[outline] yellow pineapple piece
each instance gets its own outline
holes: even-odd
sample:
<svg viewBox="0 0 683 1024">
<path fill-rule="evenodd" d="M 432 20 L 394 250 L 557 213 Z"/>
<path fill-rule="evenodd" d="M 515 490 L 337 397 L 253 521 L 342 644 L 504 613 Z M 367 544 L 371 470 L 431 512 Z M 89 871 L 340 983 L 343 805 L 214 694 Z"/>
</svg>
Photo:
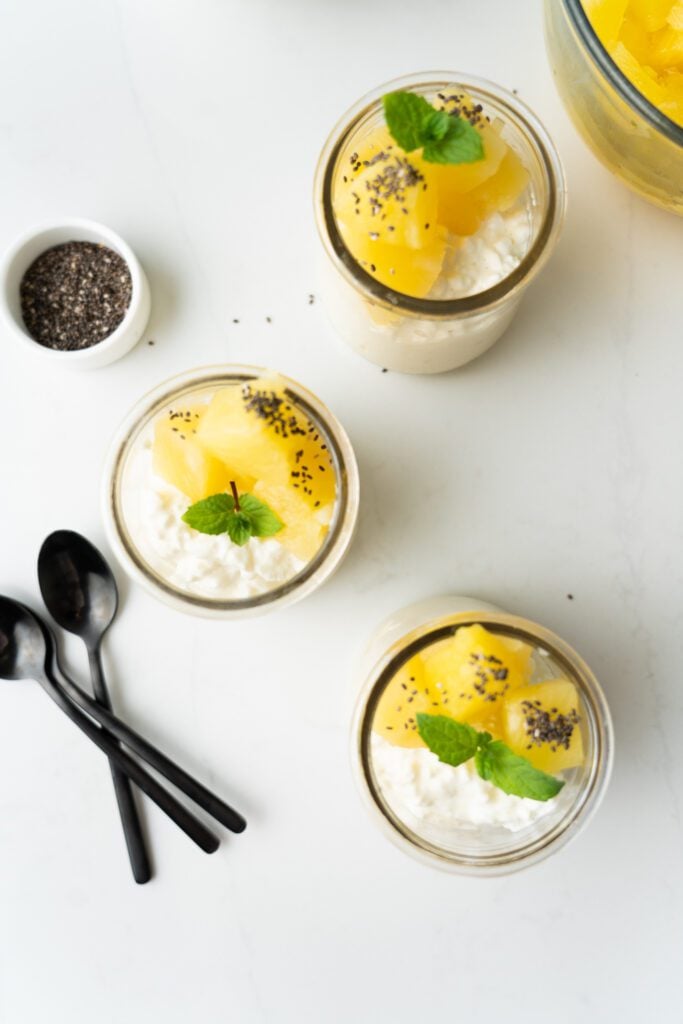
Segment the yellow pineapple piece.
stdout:
<svg viewBox="0 0 683 1024">
<path fill-rule="evenodd" d="M 628 13 L 634 16 L 642 24 L 646 31 L 651 33 L 657 31 L 665 26 L 672 6 L 672 0 L 629 0 Z"/>
<path fill-rule="evenodd" d="M 578 692 L 573 683 L 564 679 L 556 679 L 544 683 L 522 687 L 509 694 L 503 702 L 504 730 L 504 739 L 514 752 L 528 759 L 536 768 L 551 773 L 556 773 L 582 764 L 584 759 L 583 744 L 580 723 L 580 705 Z"/>
<path fill-rule="evenodd" d="M 435 164 L 433 174 L 439 197 L 439 222 L 448 224 L 447 209 L 454 197 L 463 195 L 476 188 L 493 176 L 498 170 L 509 149 L 507 144 L 500 135 L 500 125 L 485 123 L 478 127 L 484 146 L 484 158 L 475 162 L 452 165 Z"/>
<path fill-rule="evenodd" d="M 624 21 L 629 0 L 583 0 L 583 6 L 596 33 L 602 42 L 608 47 L 614 45 L 618 38 Z"/>
<path fill-rule="evenodd" d="M 158 418 L 155 424 L 152 451 L 154 472 L 183 493 L 193 502 L 226 490 L 231 479 L 236 479 L 236 474 L 231 475 L 230 468 L 203 447 L 198 436 L 198 429 L 207 407 L 202 404 L 179 410 L 171 410 Z"/>
<path fill-rule="evenodd" d="M 683 3 L 679 0 L 584 0 L 585 9 L 597 34 L 622 72 L 651 103 L 678 124 L 683 124 L 683 98 L 681 94 L 679 76 L 683 74 Z"/>
<path fill-rule="evenodd" d="M 679 0 L 679 2 L 673 4 L 667 18 L 667 24 L 678 31 L 683 31 L 683 0 Z"/>
<path fill-rule="evenodd" d="M 406 154 L 394 143 L 384 125 L 373 131 L 356 151 L 343 153 L 334 190 L 333 206 L 342 237 L 356 260 L 383 284 L 409 295 L 422 296 L 427 294 L 438 277 L 442 266 L 446 241 L 444 234 L 437 226 L 438 199 L 434 183 L 435 165 L 424 163 L 417 153 Z"/>
<path fill-rule="evenodd" d="M 499 702 L 509 692 L 515 690 L 529 681 L 531 673 L 531 647 L 519 641 L 488 631 L 479 624 L 458 629 L 454 636 L 434 645 L 422 654 L 425 667 L 425 684 L 431 693 L 438 693 L 444 714 L 449 714 L 458 721 L 484 720 L 493 704 Z"/>
<path fill-rule="evenodd" d="M 287 482 L 289 471 L 286 453 L 282 447 L 274 442 L 276 436 L 257 415 L 249 415 L 246 409 L 241 387 L 233 386 L 218 390 L 208 405 L 198 429 L 198 437 L 203 446 L 217 458 L 245 477 L 265 478 L 271 481 Z"/>
<path fill-rule="evenodd" d="M 416 717 L 418 712 L 433 713 L 443 713 L 434 708 L 429 697 L 425 692 L 424 666 L 419 655 L 409 660 L 394 676 L 385 688 L 374 715 L 372 726 L 373 730 L 395 746 L 406 747 L 420 747 L 425 745 L 417 730 Z"/>
<path fill-rule="evenodd" d="M 474 234 L 485 220 L 495 212 L 503 213 L 510 209 L 523 193 L 529 182 L 529 173 L 516 153 L 510 148 L 504 157 L 496 173 L 486 181 L 463 197 L 463 201 L 458 205 L 457 198 L 450 206 L 448 212 L 448 227 L 456 234 L 466 236 Z"/>
<path fill-rule="evenodd" d="M 676 29 L 668 26 L 651 38 L 652 44 L 648 57 L 648 61 L 653 68 L 662 72 L 679 67 L 683 70 L 683 30 Z"/>
<path fill-rule="evenodd" d="M 303 498 L 290 485 L 273 483 L 259 479 L 252 488 L 252 493 L 267 504 L 279 516 L 285 527 L 275 535 L 277 540 L 303 561 L 310 561 L 319 550 L 327 532 L 327 527 L 323 521 L 327 509 L 322 509 L 320 517 L 313 513 L 308 502 Z"/>
</svg>

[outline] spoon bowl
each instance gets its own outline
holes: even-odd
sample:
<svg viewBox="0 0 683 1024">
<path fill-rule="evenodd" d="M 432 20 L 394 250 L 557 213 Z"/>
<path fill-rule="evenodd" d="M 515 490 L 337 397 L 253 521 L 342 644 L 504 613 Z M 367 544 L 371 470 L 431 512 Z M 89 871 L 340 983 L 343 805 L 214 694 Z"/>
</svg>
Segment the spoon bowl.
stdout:
<svg viewBox="0 0 683 1024">
<path fill-rule="evenodd" d="M 48 632 L 28 609 L 18 602 L 0 595 L 0 678 L 8 680 L 33 679 L 39 680 L 45 677 L 54 655 L 54 645 Z"/>
<path fill-rule="evenodd" d="M 44 601 L 54 619 L 63 629 L 80 637 L 92 646 L 96 645 L 109 628 L 118 610 L 118 589 L 113 573 L 100 552 L 83 536 L 73 531 L 59 530 L 47 537 L 42 546 L 38 560 L 39 584 Z"/>
</svg>

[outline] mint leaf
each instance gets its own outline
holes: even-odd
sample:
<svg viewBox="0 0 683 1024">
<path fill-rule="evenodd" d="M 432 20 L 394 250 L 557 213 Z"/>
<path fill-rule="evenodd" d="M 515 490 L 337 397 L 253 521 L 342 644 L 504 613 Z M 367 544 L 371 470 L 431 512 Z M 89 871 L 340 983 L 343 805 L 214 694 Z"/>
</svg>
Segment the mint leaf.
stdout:
<svg viewBox="0 0 683 1024">
<path fill-rule="evenodd" d="M 484 157 L 484 147 L 481 135 L 467 120 L 457 117 L 446 115 L 449 123 L 447 129 L 443 135 L 432 140 L 425 141 L 422 155 L 425 161 L 442 164 L 456 164 L 477 162 Z"/>
<path fill-rule="evenodd" d="M 248 541 L 252 535 L 252 527 L 248 516 L 241 512 L 235 512 L 228 519 L 226 530 L 232 541 L 239 546 L 244 546 Z"/>
<path fill-rule="evenodd" d="M 193 529 L 206 534 L 217 535 L 227 531 L 229 521 L 234 509 L 234 499 L 226 494 L 217 494 L 201 500 L 189 507 L 182 517 L 183 521 Z"/>
<path fill-rule="evenodd" d="M 477 750 L 479 739 L 479 733 L 469 725 L 457 722 L 448 716 L 417 713 L 417 731 L 428 747 L 442 762 L 454 766 L 458 766 L 473 757 Z"/>
<path fill-rule="evenodd" d="M 424 145 L 425 135 L 425 125 L 436 111 L 425 98 L 415 93 L 402 91 L 388 94 L 383 97 L 383 104 L 386 122 L 391 135 L 401 148 L 408 153 Z"/>
<path fill-rule="evenodd" d="M 240 509 L 247 517 L 251 525 L 251 535 L 259 537 L 273 536 L 284 528 L 284 524 L 273 510 L 267 504 L 250 494 L 244 494 L 239 497 Z"/>
<path fill-rule="evenodd" d="M 468 120 L 436 109 L 422 96 L 415 93 L 402 91 L 388 94 L 382 98 L 386 122 L 391 135 L 406 154 L 422 147 L 424 161 L 442 164 L 472 163 L 480 160 L 485 156 L 483 141 L 480 133 Z"/>
<path fill-rule="evenodd" d="M 544 802 L 558 794 L 564 785 L 563 781 L 535 768 L 527 759 L 516 754 L 502 741 L 492 741 L 477 751 L 475 757 L 475 763 L 478 773 L 484 780 L 489 781 L 508 794 Z"/>
<path fill-rule="evenodd" d="M 447 134 L 449 130 L 449 123 L 451 119 L 445 111 L 440 111 L 430 108 L 431 114 L 424 119 L 422 136 L 423 140 L 422 144 L 425 146 L 429 143 L 443 139 Z"/>
<path fill-rule="evenodd" d="M 272 536 L 284 528 L 284 524 L 270 507 L 264 502 L 250 494 L 239 495 L 235 484 L 231 481 L 232 495 L 223 493 L 210 496 L 195 503 L 183 514 L 182 519 L 187 525 L 199 532 L 212 535 L 227 533 L 232 541 L 239 546 L 244 546 L 251 537 L 265 537 Z"/>
</svg>

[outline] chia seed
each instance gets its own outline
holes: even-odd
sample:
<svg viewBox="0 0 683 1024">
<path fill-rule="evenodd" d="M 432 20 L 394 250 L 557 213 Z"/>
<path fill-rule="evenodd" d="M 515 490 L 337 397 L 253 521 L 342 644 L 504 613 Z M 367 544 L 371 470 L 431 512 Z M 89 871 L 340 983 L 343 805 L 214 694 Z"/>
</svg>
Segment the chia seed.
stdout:
<svg viewBox="0 0 683 1024">
<path fill-rule="evenodd" d="M 20 295 L 22 315 L 27 331 L 34 340 L 45 347 L 65 351 L 83 350 L 98 344 L 112 334 L 122 322 L 130 305 L 132 293 L 132 280 L 128 266 L 118 254 L 104 245 L 81 241 L 72 241 L 47 249 L 34 261 L 23 276 L 20 286 Z"/>
</svg>

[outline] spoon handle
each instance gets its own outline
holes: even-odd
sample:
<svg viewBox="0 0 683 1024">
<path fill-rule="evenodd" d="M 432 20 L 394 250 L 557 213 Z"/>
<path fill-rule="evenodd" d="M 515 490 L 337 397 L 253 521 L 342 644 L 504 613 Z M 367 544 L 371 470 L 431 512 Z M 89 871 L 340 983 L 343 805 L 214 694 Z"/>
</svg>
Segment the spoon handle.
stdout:
<svg viewBox="0 0 683 1024">
<path fill-rule="evenodd" d="M 64 689 L 72 700 L 94 718 L 108 732 L 121 741 L 184 793 L 200 807 L 231 831 L 237 833 L 244 831 L 247 823 L 242 816 L 145 739 L 119 719 L 106 708 L 101 706 L 62 672 Z"/>
<path fill-rule="evenodd" d="M 138 884 L 143 884 L 149 881 L 152 874 L 138 811 L 134 799 L 130 780 L 114 761 L 109 761 L 114 788 L 133 877 Z M 99 703 L 111 711 L 111 703 L 102 666 L 99 646 L 88 649 L 91 677 L 95 696 Z"/>
<path fill-rule="evenodd" d="M 69 701 L 62 686 L 51 673 L 39 680 L 44 689 L 61 709 L 88 737 L 97 746 L 131 779 L 206 853 L 213 853 L 219 847 L 219 840 L 191 813 L 124 751 L 120 749 L 116 742 Z"/>
</svg>

